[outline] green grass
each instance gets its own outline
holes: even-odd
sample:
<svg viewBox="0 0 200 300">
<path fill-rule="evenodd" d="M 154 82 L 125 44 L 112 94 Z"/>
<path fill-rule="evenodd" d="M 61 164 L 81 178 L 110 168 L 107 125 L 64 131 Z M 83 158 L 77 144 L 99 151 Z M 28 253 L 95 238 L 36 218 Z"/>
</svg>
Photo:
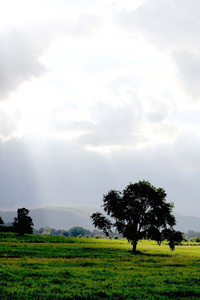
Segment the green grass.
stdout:
<svg viewBox="0 0 200 300">
<path fill-rule="evenodd" d="M 141 241 L 138 246 L 139 254 L 135 255 L 130 252 L 132 246 L 124 239 L 115 240 L 103 239 L 73 238 L 55 237 L 29 236 L 21 237 L 15 234 L 0 234 L 0 299 L 121 299 L 196 299 L 200 298 L 200 248 L 198 244 L 177 246 L 175 251 L 171 252 L 166 244 L 159 246 L 154 242 L 150 241 Z"/>
</svg>

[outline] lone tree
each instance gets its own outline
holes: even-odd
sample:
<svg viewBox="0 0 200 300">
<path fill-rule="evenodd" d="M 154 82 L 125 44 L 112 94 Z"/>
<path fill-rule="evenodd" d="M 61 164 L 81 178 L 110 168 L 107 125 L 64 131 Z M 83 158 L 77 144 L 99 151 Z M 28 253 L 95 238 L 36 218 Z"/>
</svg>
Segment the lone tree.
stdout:
<svg viewBox="0 0 200 300">
<path fill-rule="evenodd" d="M 33 227 L 31 226 L 34 226 L 32 219 L 29 215 L 28 217 L 29 211 L 29 210 L 25 208 L 19 208 L 17 212 L 17 217 L 14 218 L 13 227 L 15 232 L 20 233 L 22 235 L 26 234 L 24 233 L 32 234 L 33 232 Z"/>
<path fill-rule="evenodd" d="M 133 246 L 132 252 L 136 252 L 136 249 L 138 241 L 144 238 L 156 240 L 159 245 L 165 239 L 169 241 L 170 250 L 175 250 L 175 244 L 181 242 L 183 239 L 182 232 L 173 230 L 173 227 L 176 223 L 175 217 L 172 215 L 173 203 L 167 203 L 166 198 L 167 194 L 163 188 L 156 188 L 147 181 L 144 180 L 134 184 L 131 183 L 121 192 L 113 190 L 109 191 L 108 194 L 103 196 L 103 208 L 107 215 L 111 217 L 110 219 L 107 218 L 99 212 L 94 213 L 91 217 L 94 226 L 103 231 L 107 237 L 112 231 L 112 227 L 115 227 Z"/>
<path fill-rule="evenodd" d="M 4 223 L 3 219 L 2 218 L 1 216 L 0 219 L 0 225 L 3 225 Z"/>
</svg>

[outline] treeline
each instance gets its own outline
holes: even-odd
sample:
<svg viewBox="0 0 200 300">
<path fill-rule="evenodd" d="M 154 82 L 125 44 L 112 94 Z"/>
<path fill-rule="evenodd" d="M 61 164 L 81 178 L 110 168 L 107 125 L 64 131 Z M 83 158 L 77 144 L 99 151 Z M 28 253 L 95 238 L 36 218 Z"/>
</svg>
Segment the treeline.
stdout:
<svg viewBox="0 0 200 300">
<path fill-rule="evenodd" d="M 57 230 L 49 227 L 50 226 L 45 226 L 47 227 L 42 227 L 39 229 L 33 229 L 33 234 L 40 235 L 51 235 L 58 236 L 62 235 L 68 237 L 89 237 L 100 236 L 104 237 L 105 236 L 103 232 L 95 229 L 92 231 L 89 230 L 82 227 L 75 226 L 68 230 L 60 230 L 62 229 Z M 189 231 L 186 233 L 184 233 L 184 238 L 188 240 L 190 240 L 194 242 L 200 242 L 200 231 L 187 230 Z M 119 232 L 110 233 L 112 238 L 115 237 L 122 238 L 122 234 L 117 233 Z"/>
<path fill-rule="evenodd" d="M 96 236 L 98 238 L 104 237 L 106 235 L 102 231 L 95 229 L 93 231 L 80 227 L 77 226 L 72 228 L 68 230 L 63 230 L 59 229 L 59 230 L 54 229 L 47 226 L 45 227 L 41 227 L 40 229 L 36 229 L 32 226 L 34 226 L 32 218 L 27 214 L 29 214 L 29 210 L 25 208 L 19 208 L 17 211 L 17 217 L 15 217 L 12 223 L 4 223 L 3 219 L 0 216 L 0 232 L 15 232 L 19 233 L 23 235 L 26 233 L 40 235 L 51 235 L 55 236 L 76 237 L 92 237 Z M 187 233 L 184 233 L 184 238 L 190 241 L 195 242 L 200 242 L 200 231 L 188 230 Z M 117 237 L 120 238 L 124 235 L 118 233 L 117 231 L 110 233 L 111 238 Z"/>
<path fill-rule="evenodd" d="M 199 238 L 199 242 L 200 240 L 200 231 L 198 231 L 188 230 L 187 233 L 184 234 L 184 236 L 185 238 L 191 240 L 189 239 L 195 238 Z"/>
<path fill-rule="evenodd" d="M 34 226 L 32 218 L 27 214 L 29 214 L 29 210 L 25 208 L 19 208 L 17 211 L 17 217 L 15 217 L 12 223 L 4 223 L 3 219 L 0 216 L 0 232 L 14 232 L 18 233 L 22 235 L 26 234 L 45 235 L 63 236 L 68 237 L 92 237 L 96 236 L 98 238 L 104 237 L 105 236 L 103 232 L 96 229 L 92 231 L 77 226 L 72 228 L 68 230 L 63 230 L 59 229 L 59 230 L 54 229 L 47 226 L 45 227 L 41 227 L 40 229 L 36 229 L 32 226 Z M 114 232 L 111 237 L 122 237 L 122 235 L 120 235 L 115 232 Z"/>
<path fill-rule="evenodd" d="M 57 230 L 46 226 L 47 227 L 42 227 L 39 229 L 33 229 L 33 234 L 40 235 L 53 235 L 57 236 L 62 235 L 66 237 L 103 237 L 105 236 L 103 232 L 95 229 L 96 230 L 91 231 L 82 227 L 75 226 L 68 230 L 60 230 L 62 229 Z M 113 233 L 112 233 L 111 237 L 122 237 L 122 235 L 121 235 L 116 232 L 115 232 Z"/>
<path fill-rule="evenodd" d="M 13 222 L 8 224 L 4 224 L 4 222 L 2 218 L 0 216 L 0 232 L 14 232 L 18 233 L 22 235 L 27 234 L 32 234 L 33 232 L 33 227 L 34 225 L 31 217 L 29 215 L 28 217 L 29 211 L 29 210 L 25 208 L 19 208 L 17 211 L 17 217 L 14 218 Z"/>
</svg>

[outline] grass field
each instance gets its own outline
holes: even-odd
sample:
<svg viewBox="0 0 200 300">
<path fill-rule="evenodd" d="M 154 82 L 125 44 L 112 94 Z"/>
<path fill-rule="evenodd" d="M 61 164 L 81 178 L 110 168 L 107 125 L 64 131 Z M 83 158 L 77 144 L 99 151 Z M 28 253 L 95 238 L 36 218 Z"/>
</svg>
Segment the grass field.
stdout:
<svg viewBox="0 0 200 300">
<path fill-rule="evenodd" d="M 142 253 L 135 255 L 130 252 L 132 246 L 124 239 L 117 240 L 80 238 L 70 238 L 49 236 L 45 237 L 32 235 L 23 237 L 10 233 L 11 234 L 0 234 L 0 299 L 121 299 L 200 299 L 200 246 L 196 245 L 187 245 L 177 246 L 175 251 L 170 251 L 168 245 L 163 245 L 159 246 L 155 243 L 151 241 L 143 241 L 139 243 L 138 248 Z"/>
</svg>

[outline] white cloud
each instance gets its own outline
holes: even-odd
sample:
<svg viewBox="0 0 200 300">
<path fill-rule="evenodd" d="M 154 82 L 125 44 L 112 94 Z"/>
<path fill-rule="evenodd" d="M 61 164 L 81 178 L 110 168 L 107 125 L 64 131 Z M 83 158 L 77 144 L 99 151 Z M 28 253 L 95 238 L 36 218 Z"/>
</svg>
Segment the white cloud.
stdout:
<svg viewBox="0 0 200 300">
<path fill-rule="evenodd" d="M 146 179 L 156 186 L 165 187 L 171 201 L 175 201 L 180 211 L 184 203 L 186 213 L 189 211 L 187 188 L 198 186 L 199 168 L 199 113 L 200 107 L 199 96 L 199 63 L 200 59 L 198 47 L 200 21 L 198 15 L 199 1 L 172 0 L 133 1 L 107 0 L 84 1 L 76 0 L 37 0 L 32 2 L 8 0 L 5 4 L 5 10 L 0 12 L 0 60 L 2 67 L 0 73 L 0 99 L 0 126 L 0 162 L 3 167 L 0 171 L 6 175 L 0 185 L 1 199 L 10 199 L 16 196 L 16 205 L 31 192 L 30 205 L 36 203 L 65 205 L 69 203 L 84 204 L 101 203 L 102 194 L 113 188 L 122 189 L 131 181 Z M 198 197 L 198 191 L 194 191 L 191 201 L 196 204 Z M 9 206 L 14 202 L 8 200 Z"/>
<path fill-rule="evenodd" d="M 180 83 L 183 90 L 187 93 L 191 100 L 200 100 L 200 54 L 192 53 L 190 53 L 184 50 L 181 51 L 173 53 L 173 59 L 177 67 L 178 78 Z"/>
<path fill-rule="evenodd" d="M 175 84 L 179 81 L 179 87 L 182 91 L 183 97 L 186 92 L 189 96 L 190 100 L 199 100 L 199 91 L 198 84 L 199 80 L 198 69 L 200 58 L 198 42 L 200 37 L 199 31 L 200 27 L 200 22 L 198 14 L 200 6 L 199 2 L 195 0 L 189 2 L 177 0 L 175 1 L 164 1 L 154 0 L 152 1 L 146 1 L 138 8 L 128 12 L 120 12 L 116 18 L 124 30 L 132 33 L 132 36 L 137 35 L 143 38 L 148 42 L 164 53 L 169 57 L 177 70 L 177 75 L 178 79 Z"/>
<path fill-rule="evenodd" d="M 0 79 L 0 88 L 1 90 L 0 95 L 0 99 L 2 100 L 6 99 L 9 94 L 20 85 L 23 81 L 30 80 L 31 77 L 37 77 L 41 75 L 45 71 L 45 67 L 41 64 L 39 60 L 38 55 L 34 48 L 34 45 L 30 44 L 23 33 L 13 30 L 8 33 L 0 35 L 1 44 L 0 51 L 0 60 L 1 64 Z"/>
<path fill-rule="evenodd" d="M 54 2 L 48 6 L 46 1 L 36 2 L 32 5 L 27 5 L 27 2 L 21 1 L 17 4 L 10 1 L 9 6 L 5 5 L 4 16 L 10 15 L 8 11 L 13 4 L 16 9 L 15 14 L 15 18 L 10 18 L 7 25 L 0 27 L 0 43 L 1 41 L 0 54 L 1 69 L 0 76 L 0 86 L 1 88 L 0 99 L 6 99 L 11 92 L 19 87 L 23 82 L 28 81 L 32 78 L 42 76 L 47 69 L 45 65 L 45 58 L 42 59 L 48 52 L 49 47 L 56 42 L 59 37 L 66 36 L 72 36 L 78 38 L 89 37 L 100 23 L 100 18 L 94 15 L 88 14 L 86 9 L 78 9 L 73 6 L 69 6 L 63 3 L 57 6 L 57 10 L 54 10 L 55 6 Z M 25 10 L 21 11 L 23 6 Z M 2 23 L 4 24 L 3 18 Z"/>
<path fill-rule="evenodd" d="M 19 135 L 17 124 L 17 120 L 19 119 L 19 115 L 17 111 L 14 115 L 9 115 L 2 111 L 0 111 L 0 138 L 2 141 L 6 141 L 14 137 L 18 137 Z"/>
<path fill-rule="evenodd" d="M 166 0 L 162 1 L 156 0 L 149 1 L 144 1 L 142 5 L 136 9 L 130 12 L 123 12 L 119 14 L 118 19 L 120 21 L 121 25 L 126 26 L 127 30 L 130 30 L 134 32 L 138 32 L 144 35 L 146 39 L 156 44 L 157 46 L 162 47 L 170 48 L 175 47 L 189 47 L 197 45 L 196 37 L 199 36 L 199 31 L 200 23 L 198 13 L 200 5 L 198 0 L 193 0 L 189 2 L 186 0 Z"/>
<path fill-rule="evenodd" d="M 138 133 L 137 133 L 142 141 L 140 146 L 139 144 L 139 148 L 144 147 L 146 148 L 150 146 L 151 147 L 155 147 L 161 144 L 165 145 L 164 144 L 168 145 L 170 144 L 174 144 L 174 143 L 180 134 L 178 126 L 173 121 L 167 120 L 163 120 L 163 121 L 158 123 L 146 122 L 143 123 Z"/>
</svg>

